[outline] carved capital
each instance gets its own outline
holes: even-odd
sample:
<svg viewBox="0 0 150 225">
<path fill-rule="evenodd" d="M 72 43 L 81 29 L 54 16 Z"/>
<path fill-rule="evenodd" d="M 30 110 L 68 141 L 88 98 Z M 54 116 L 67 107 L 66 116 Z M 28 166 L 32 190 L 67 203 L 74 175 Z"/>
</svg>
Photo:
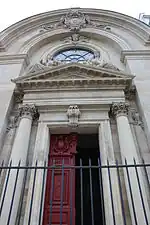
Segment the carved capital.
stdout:
<svg viewBox="0 0 150 225">
<path fill-rule="evenodd" d="M 117 103 L 113 103 L 111 107 L 111 113 L 113 116 L 126 115 L 128 114 L 129 108 L 129 104 L 125 102 L 121 102 Z"/>
<path fill-rule="evenodd" d="M 25 105 L 21 105 L 19 108 L 19 116 L 22 117 L 27 117 L 32 119 L 36 119 L 38 116 L 38 112 L 36 107 L 34 106 L 36 105 L 32 105 L 26 104 Z"/>
<path fill-rule="evenodd" d="M 67 115 L 69 120 L 69 125 L 74 127 L 78 126 L 79 118 L 81 114 L 79 109 L 77 105 L 73 105 L 69 106 L 69 107 L 67 111 Z"/>
</svg>

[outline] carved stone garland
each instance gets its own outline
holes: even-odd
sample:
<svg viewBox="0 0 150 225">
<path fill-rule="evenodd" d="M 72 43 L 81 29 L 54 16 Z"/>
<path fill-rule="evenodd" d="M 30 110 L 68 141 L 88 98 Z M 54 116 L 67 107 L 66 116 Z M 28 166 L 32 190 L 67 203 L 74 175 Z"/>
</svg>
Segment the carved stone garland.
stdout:
<svg viewBox="0 0 150 225">
<path fill-rule="evenodd" d="M 80 42 L 85 42 L 83 43 L 88 42 L 89 42 L 90 39 L 85 36 L 81 35 L 77 34 L 79 33 L 74 33 L 70 36 L 66 37 L 62 40 L 64 43 L 70 43 L 74 45 L 76 45 Z"/>
</svg>

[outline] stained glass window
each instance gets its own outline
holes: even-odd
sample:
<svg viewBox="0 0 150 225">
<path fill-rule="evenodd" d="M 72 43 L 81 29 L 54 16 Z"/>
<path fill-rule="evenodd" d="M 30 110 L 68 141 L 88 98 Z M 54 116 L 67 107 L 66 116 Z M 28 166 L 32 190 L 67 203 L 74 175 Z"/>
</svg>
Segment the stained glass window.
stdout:
<svg viewBox="0 0 150 225">
<path fill-rule="evenodd" d="M 58 53 L 53 58 L 54 60 L 64 62 L 82 62 L 90 60 L 94 58 L 94 53 L 88 50 L 81 49 L 77 48 L 79 49 L 71 49 L 62 51 Z"/>
</svg>

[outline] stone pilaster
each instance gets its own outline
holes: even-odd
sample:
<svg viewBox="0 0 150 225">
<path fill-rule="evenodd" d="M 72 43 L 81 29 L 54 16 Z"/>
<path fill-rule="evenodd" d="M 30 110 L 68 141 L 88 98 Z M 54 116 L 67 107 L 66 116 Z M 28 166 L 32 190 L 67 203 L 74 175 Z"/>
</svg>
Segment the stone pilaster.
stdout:
<svg viewBox="0 0 150 225">
<path fill-rule="evenodd" d="M 112 137 L 109 120 L 105 120 L 100 123 L 99 130 L 99 138 L 100 152 L 102 165 L 107 165 L 107 160 L 109 160 L 110 165 L 115 163 L 114 151 L 113 146 Z M 109 179 L 108 170 L 106 169 L 102 169 L 102 175 L 104 191 L 104 201 L 105 211 L 106 225 L 114 225 L 113 218 L 112 203 L 110 189 Z M 113 196 L 114 209 L 115 215 L 115 220 L 117 225 L 123 225 L 123 223 L 121 207 L 119 192 L 119 188 L 118 184 L 117 173 L 116 169 L 114 169 L 110 171 L 111 175 L 111 180 Z"/>
</svg>

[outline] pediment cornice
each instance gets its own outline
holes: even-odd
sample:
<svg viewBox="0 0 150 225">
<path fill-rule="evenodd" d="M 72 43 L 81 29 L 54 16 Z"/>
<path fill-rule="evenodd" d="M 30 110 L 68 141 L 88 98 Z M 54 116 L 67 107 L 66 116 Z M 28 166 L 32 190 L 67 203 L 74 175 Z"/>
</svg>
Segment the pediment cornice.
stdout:
<svg viewBox="0 0 150 225">
<path fill-rule="evenodd" d="M 130 85 L 134 76 L 120 71 L 114 71 L 110 69 L 103 68 L 90 65 L 86 65 L 77 63 L 69 63 L 71 64 L 58 65 L 54 67 L 48 68 L 50 67 L 44 67 L 39 70 L 39 71 L 31 73 L 28 74 L 17 78 L 13 80 L 12 80 L 15 84 L 16 82 L 17 87 L 24 89 L 44 88 L 53 87 L 57 88 L 57 87 L 61 88 L 62 87 L 73 87 L 78 86 L 83 87 L 81 86 L 93 87 L 98 86 L 99 88 L 103 88 L 107 86 L 116 86 L 122 85 L 120 86 L 126 87 Z"/>
</svg>

